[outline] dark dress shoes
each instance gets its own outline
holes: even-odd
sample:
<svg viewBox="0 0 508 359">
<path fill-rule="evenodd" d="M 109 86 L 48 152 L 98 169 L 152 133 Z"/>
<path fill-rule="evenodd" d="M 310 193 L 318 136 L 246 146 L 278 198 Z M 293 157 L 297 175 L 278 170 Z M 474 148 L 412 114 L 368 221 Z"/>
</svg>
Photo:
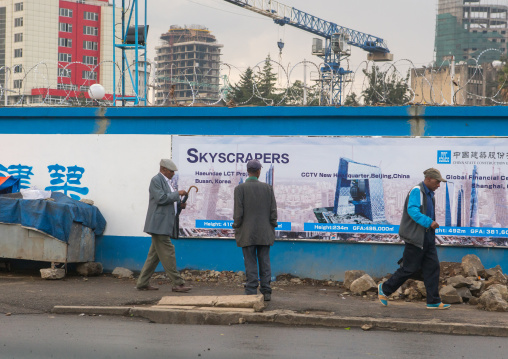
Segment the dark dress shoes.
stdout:
<svg viewBox="0 0 508 359">
<path fill-rule="evenodd" d="M 141 287 L 137 287 L 138 290 L 157 290 L 160 288 L 152 286 L 148 285 L 148 286 Z"/>
<path fill-rule="evenodd" d="M 183 292 L 183 293 L 187 292 L 191 290 L 191 287 L 186 286 L 183 284 L 182 284 L 178 286 L 174 286 L 172 289 L 173 292 Z"/>
</svg>

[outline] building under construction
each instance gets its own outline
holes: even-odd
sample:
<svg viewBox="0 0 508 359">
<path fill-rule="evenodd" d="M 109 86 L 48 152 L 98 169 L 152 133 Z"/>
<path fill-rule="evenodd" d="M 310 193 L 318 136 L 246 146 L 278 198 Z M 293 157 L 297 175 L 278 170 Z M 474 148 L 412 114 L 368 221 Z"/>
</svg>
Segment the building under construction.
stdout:
<svg viewBox="0 0 508 359">
<path fill-rule="evenodd" d="M 472 59 L 478 59 L 480 64 L 499 59 L 502 54 L 506 55 L 507 51 L 508 30 L 507 26 L 508 16 L 508 0 L 439 0 L 436 27 L 435 48 L 437 66 L 454 56 L 455 61 L 466 61 Z M 485 51 L 489 49 L 497 49 L 493 51 Z"/>
<path fill-rule="evenodd" d="M 216 39 L 207 28 L 197 25 L 181 27 L 173 24 L 169 31 L 161 35 L 161 45 L 156 48 L 156 87 L 155 102 L 158 106 L 196 103 L 212 103 L 218 101 L 220 97 L 220 64 L 219 66 L 222 45 L 217 43 Z"/>
<path fill-rule="evenodd" d="M 489 99 L 495 97 L 498 91 L 497 72 L 491 63 L 484 63 L 480 66 L 472 66 L 465 63 L 450 66 L 430 67 L 425 67 L 411 70 L 411 87 L 414 91 L 414 98 L 413 102 L 420 104 L 437 105 L 458 105 L 477 106 L 492 105 L 496 103 Z M 503 101 L 498 96 L 496 101 Z"/>
</svg>

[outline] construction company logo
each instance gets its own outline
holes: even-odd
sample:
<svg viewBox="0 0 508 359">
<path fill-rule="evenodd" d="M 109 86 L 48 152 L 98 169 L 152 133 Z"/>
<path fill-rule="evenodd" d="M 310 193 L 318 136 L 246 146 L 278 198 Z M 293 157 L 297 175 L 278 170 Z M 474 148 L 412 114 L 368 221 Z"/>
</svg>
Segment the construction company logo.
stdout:
<svg viewBox="0 0 508 359">
<path fill-rule="evenodd" d="M 451 164 L 451 151 L 439 150 L 437 152 L 437 163 L 440 164 Z"/>
</svg>

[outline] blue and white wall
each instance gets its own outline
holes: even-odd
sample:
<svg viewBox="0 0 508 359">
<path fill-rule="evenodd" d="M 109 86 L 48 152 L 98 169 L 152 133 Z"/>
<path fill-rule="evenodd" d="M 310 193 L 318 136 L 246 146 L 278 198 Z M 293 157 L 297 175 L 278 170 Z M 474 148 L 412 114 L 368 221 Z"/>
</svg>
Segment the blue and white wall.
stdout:
<svg viewBox="0 0 508 359">
<path fill-rule="evenodd" d="M 109 223 L 105 234 L 96 241 L 96 260 L 103 263 L 105 270 L 110 271 L 119 266 L 140 270 L 146 257 L 151 238 L 142 232 L 148 200 L 148 185 L 151 177 L 157 173 L 160 157 L 171 157 L 171 135 L 234 135 L 305 136 L 416 136 L 473 137 L 494 136 L 502 139 L 508 136 L 507 110 L 503 107 L 430 107 L 324 108 L 301 107 L 185 108 L 46 108 L 5 108 L 0 111 L 0 164 L 7 168 L 12 165 L 24 165 L 33 167 L 29 183 L 43 189 L 52 186 L 52 181 L 79 178 L 79 184 L 69 183 L 69 191 L 75 190 L 72 186 L 89 189 L 87 193 L 72 192 L 82 198 L 93 199 Z M 380 276 L 394 270 L 404 248 L 399 244 L 385 244 L 297 241 L 277 241 L 271 252 L 273 274 L 290 273 L 302 277 L 342 279 L 346 269 L 362 269 L 373 275 Z M 231 239 L 181 239 L 175 241 L 178 268 L 225 270 L 243 270 L 242 252 Z M 499 264 L 508 271 L 508 253 L 506 248 L 485 248 L 440 246 L 439 251 L 441 261 L 459 261 L 464 255 L 472 253 L 479 255 L 487 268 Z M 55 172 L 56 164 L 63 169 Z"/>
</svg>

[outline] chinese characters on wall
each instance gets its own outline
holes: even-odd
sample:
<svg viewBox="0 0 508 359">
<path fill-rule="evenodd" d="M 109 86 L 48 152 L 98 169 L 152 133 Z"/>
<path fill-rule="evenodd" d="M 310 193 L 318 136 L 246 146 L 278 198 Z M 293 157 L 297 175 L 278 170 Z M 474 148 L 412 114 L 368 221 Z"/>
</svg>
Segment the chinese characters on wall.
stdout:
<svg viewBox="0 0 508 359">
<path fill-rule="evenodd" d="M 77 200 L 81 199 L 81 196 L 88 194 L 89 189 L 81 184 L 81 179 L 85 171 L 85 169 L 76 165 L 66 167 L 59 164 L 48 165 L 47 167 L 50 179 L 50 186 L 45 187 L 46 191 L 61 192 Z M 25 189 L 30 187 L 32 178 L 35 175 L 33 171 L 33 166 L 21 164 L 12 164 L 7 166 L 3 164 L 0 164 L 0 176 L 11 176 L 20 178 L 20 188 Z"/>
</svg>

